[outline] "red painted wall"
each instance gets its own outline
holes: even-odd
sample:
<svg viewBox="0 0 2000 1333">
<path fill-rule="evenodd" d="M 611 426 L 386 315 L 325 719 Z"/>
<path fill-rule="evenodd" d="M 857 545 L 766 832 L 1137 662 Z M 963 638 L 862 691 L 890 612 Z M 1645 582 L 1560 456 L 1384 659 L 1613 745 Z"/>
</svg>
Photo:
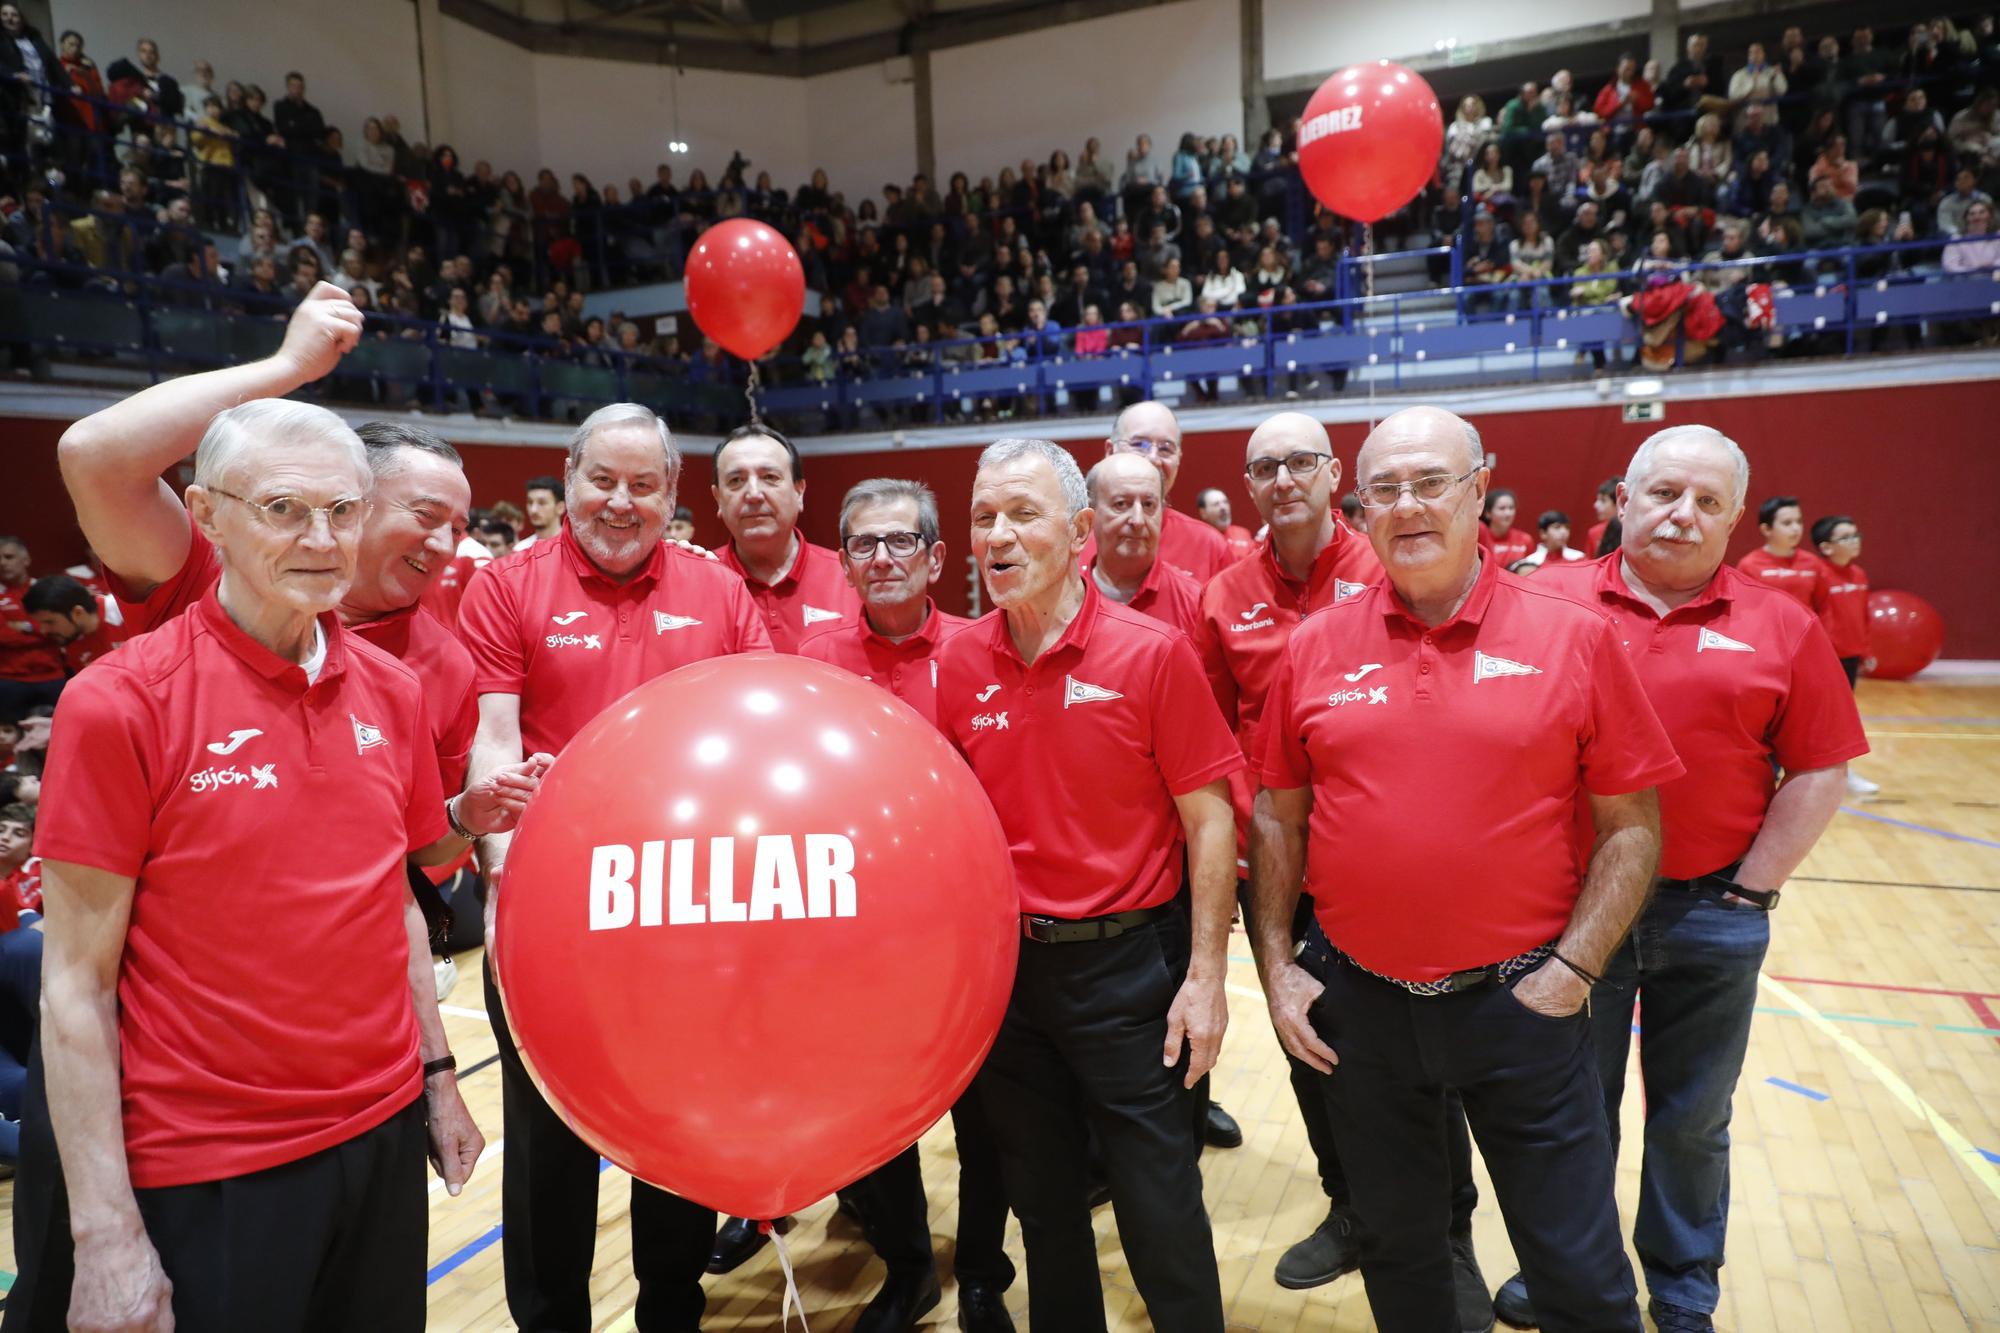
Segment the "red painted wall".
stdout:
<svg viewBox="0 0 2000 1333">
<path fill-rule="evenodd" d="M 1731 546 L 1732 560 L 1758 544 L 1753 510 L 1761 497 L 1786 492 L 1801 495 L 1808 520 L 1836 511 L 1853 515 L 1865 532 L 1864 562 L 1876 587 L 1912 590 L 1937 605 L 1947 625 L 1946 656 L 2000 660 L 2000 535 L 1982 517 L 2000 496 L 2000 454 L 1993 427 L 2000 419 L 2000 383 L 1970 383 L 1724 399 L 1668 406 L 1668 425 L 1702 421 L 1742 443 L 1752 462 L 1750 509 Z M 1625 424 L 1616 405 L 1473 416 L 1496 462 L 1496 483 L 1516 490 L 1525 522 L 1546 508 L 1565 509 L 1581 531 L 1591 520 L 1591 498 L 1600 480 L 1619 471 L 1653 426 Z M 966 503 L 978 449 L 962 447 L 808 457 L 804 530 L 815 541 L 833 542 L 840 495 L 854 482 L 883 473 L 921 478 L 939 494 L 950 558 L 937 595 L 947 609 L 965 610 Z M 40 574 L 81 558 L 81 542 L 53 460 L 60 422 L 0 421 L 7 477 L 0 527 L 29 541 Z M 1239 521 L 1257 526 L 1240 470 L 1246 431 L 1191 433 L 1174 500 L 1190 511 L 1197 491 L 1215 485 L 1229 493 Z M 527 478 L 560 471 L 560 450 L 463 445 L 477 504 L 521 496 Z M 699 541 L 718 546 L 725 536 L 714 510 L 707 457 L 689 458 L 680 494 L 695 514 Z M 1357 422 L 1331 428 L 1347 484 L 1365 428 Z M 1101 453 L 1100 440 L 1065 440 L 1085 465 Z M 1006 433 L 1030 434 L 1038 423 L 1019 422 Z"/>
</svg>

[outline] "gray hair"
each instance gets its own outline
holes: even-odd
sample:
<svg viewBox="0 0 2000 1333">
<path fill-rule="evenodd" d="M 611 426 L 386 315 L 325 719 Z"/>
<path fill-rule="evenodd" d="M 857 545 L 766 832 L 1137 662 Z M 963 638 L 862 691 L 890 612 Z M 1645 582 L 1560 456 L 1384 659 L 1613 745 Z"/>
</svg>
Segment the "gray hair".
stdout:
<svg viewBox="0 0 2000 1333">
<path fill-rule="evenodd" d="M 358 473 L 373 481 L 366 449 L 357 433 L 332 411 L 314 404 L 281 399 L 257 399 L 219 412 L 211 421 L 195 452 L 195 481 L 209 490 L 224 482 L 244 458 L 276 439 L 316 439 L 344 447 Z"/>
<path fill-rule="evenodd" d="M 1468 450 L 1467 464 L 1472 468 L 1484 467 L 1486 463 L 1486 454 L 1480 434 L 1470 421 L 1458 418 L 1466 439 Z"/>
<path fill-rule="evenodd" d="M 1113 457 L 1129 457 L 1134 455 L 1107 455 L 1099 459 L 1087 472 L 1084 479 L 1087 498 L 1092 507 L 1096 507 L 1097 501 L 1099 476 Z M 1166 498 L 1164 475 L 1148 460 L 1146 466 L 1160 487 L 1160 494 L 1163 504 Z M 1210 493 L 1205 491 L 1203 495 Z"/>
<path fill-rule="evenodd" d="M 662 450 L 663 462 L 669 481 L 677 480 L 681 466 L 681 458 L 664 418 L 643 405 L 629 402 L 611 404 L 597 410 L 584 419 L 572 435 L 567 448 L 566 473 L 573 473 L 579 463 L 583 449 L 596 431 L 619 426 L 634 425 L 649 426 L 656 430 Z"/>
<path fill-rule="evenodd" d="M 1039 457 L 1048 462 L 1056 475 L 1068 518 L 1090 507 L 1089 492 L 1081 469 L 1072 455 L 1055 442 L 1046 439 L 1006 438 L 995 442 L 982 451 L 975 472 L 981 472 L 1027 457 Z"/>
<path fill-rule="evenodd" d="M 915 503 L 918 516 L 918 529 L 927 544 L 934 544 L 939 540 L 940 526 L 935 495 L 927 485 L 918 481 L 896 478 L 881 477 L 863 480 L 852 487 L 843 499 L 839 517 L 839 532 L 843 543 L 849 535 L 850 519 L 854 512 L 872 504 L 909 500 Z"/>
<path fill-rule="evenodd" d="M 442 459 L 463 471 L 463 459 L 454 447 L 432 431 L 420 425 L 379 421 L 365 423 L 355 430 L 365 448 L 370 471 L 378 482 L 407 470 L 409 452 L 425 453 Z"/>
<path fill-rule="evenodd" d="M 1696 423 L 1666 428 L 1655 433 L 1642 442 L 1625 469 L 1626 484 L 1635 492 L 1643 483 L 1643 479 L 1649 476 L 1655 453 L 1660 447 L 1684 441 L 1712 441 L 1721 443 L 1734 465 L 1736 485 L 1735 500 L 1740 507 L 1747 496 L 1750 472 L 1747 456 L 1736 442 L 1712 427 Z"/>
</svg>

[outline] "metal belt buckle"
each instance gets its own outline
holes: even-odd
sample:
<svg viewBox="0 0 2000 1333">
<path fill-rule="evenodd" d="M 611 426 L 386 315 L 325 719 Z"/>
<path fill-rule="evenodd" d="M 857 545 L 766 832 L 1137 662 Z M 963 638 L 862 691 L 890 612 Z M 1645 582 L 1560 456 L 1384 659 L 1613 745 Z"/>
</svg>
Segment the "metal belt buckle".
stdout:
<svg viewBox="0 0 2000 1333">
<path fill-rule="evenodd" d="M 1442 979 L 1446 993 L 1457 993 L 1474 988 L 1491 980 L 1493 976 L 1493 969 L 1488 967 L 1479 967 L 1453 973 Z"/>
<path fill-rule="evenodd" d="M 1023 933 L 1027 938 L 1045 943 L 1043 935 L 1039 934 L 1038 930 L 1053 928 L 1056 923 L 1054 918 L 1023 913 L 1022 918 Z"/>
</svg>

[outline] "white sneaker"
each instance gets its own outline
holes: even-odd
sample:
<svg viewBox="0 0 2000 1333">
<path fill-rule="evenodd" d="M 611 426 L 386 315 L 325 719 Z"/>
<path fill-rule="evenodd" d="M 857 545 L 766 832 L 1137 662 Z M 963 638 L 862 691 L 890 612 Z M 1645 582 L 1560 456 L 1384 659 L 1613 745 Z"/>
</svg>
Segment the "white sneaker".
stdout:
<svg viewBox="0 0 2000 1333">
<path fill-rule="evenodd" d="M 435 984 L 438 1002 L 443 1003 L 448 997 L 458 980 L 458 970 L 453 958 L 446 956 L 435 960 L 434 965 Z"/>
<path fill-rule="evenodd" d="M 1861 776 L 1850 769 L 1846 777 L 1847 790 L 1852 794 L 1863 796 L 1877 794 L 1881 789 L 1879 785 Z"/>
</svg>

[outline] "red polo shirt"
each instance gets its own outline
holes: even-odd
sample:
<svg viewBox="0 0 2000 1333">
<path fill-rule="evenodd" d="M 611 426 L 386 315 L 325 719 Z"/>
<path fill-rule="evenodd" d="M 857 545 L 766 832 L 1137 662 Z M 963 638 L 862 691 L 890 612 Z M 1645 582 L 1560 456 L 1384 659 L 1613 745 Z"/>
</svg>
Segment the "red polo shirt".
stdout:
<svg viewBox="0 0 2000 1333">
<path fill-rule="evenodd" d="M 1225 541 L 1230 548 L 1232 560 L 1239 559 L 1249 554 L 1256 544 L 1256 539 L 1250 532 L 1239 525 L 1232 524 L 1222 531 Z"/>
<path fill-rule="evenodd" d="M 62 645 L 61 652 L 66 670 L 73 675 L 94 661 L 110 652 L 127 638 L 126 627 L 113 622 L 106 613 L 111 608 L 105 605 L 110 599 L 100 598 L 100 623 L 97 629 Z"/>
<path fill-rule="evenodd" d="M 1259 543 L 1253 555 L 1227 568 L 1204 589 L 1196 641 L 1214 695 L 1237 734 L 1246 757 L 1254 763 L 1261 759 L 1252 737 L 1285 646 L 1298 623 L 1314 611 L 1361 592 L 1381 577 L 1381 566 L 1367 539 L 1336 522 L 1332 540 L 1317 554 L 1307 582 L 1294 579 L 1279 564 L 1268 536 Z"/>
<path fill-rule="evenodd" d="M 1840 567 L 1827 560 L 1824 573 L 1828 596 L 1827 605 L 1821 614 L 1822 623 L 1831 638 L 1835 652 L 1839 658 L 1866 657 L 1870 649 L 1868 601 L 1869 580 L 1865 570 L 1856 561 Z"/>
<path fill-rule="evenodd" d="M 1739 571 L 1752 579 L 1792 597 L 1817 616 L 1826 612 L 1829 596 L 1825 572 L 1826 562 L 1802 546 L 1787 557 L 1779 558 L 1760 547 L 1747 555 L 1736 564 Z"/>
<path fill-rule="evenodd" d="M 0 585 L 0 680 L 27 682 L 57 681 L 64 678 L 64 662 L 59 646 L 41 635 L 24 607 L 23 598 L 31 584 L 31 579 L 18 585 Z"/>
<path fill-rule="evenodd" d="M 420 603 L 370 622 L 349 627 L 352 632 L 410 666 L 424 686 L 429 719 L 443 790 L 452 795 L 462 790 L 471 743 L 477 727 L 476 695 L 471 686 L 473 670 L 470 656 L 449 630 Z M 220 579 L 222 568 L 218 550 L 199 530 L 190 529 L 190 549 L 179 572 L 141 597 L 134 597 L 125 579 L 108 569 L 104 572 L 124 615 L 128 637 L 155 630 L 202 600 Z"/>
<path fill-rule="evenodd" d="M 1266 787 L 1311 789 L 1306 885 L 1330 941 L 1370 969 L 1403 980 L 1426 981 L 1509 958 L 1562 934 L 1581 888 L 1589 847 L 1577 845 L 1575 823 L 1587 796 L 1633 793 L 1680 776 L 1682 770 L 1606 617 L 1579 602 L 1507 573 L 1485 558 L 1471 597 L 1452 620 L 1430 629 L 1409 614 L 1386 580 L 1305 620 L 1290 638 L 1266 705 L 1262 778 Z"/>
<path fill-rule="evenodd" d="M 420 599 L 420 603 L 449 628 L 455 628 L 458 608 L 466 587 L 478 568 L 489 562 L 490 557 L 475 558 L 468 555 L 454 555 L 444 565 L 428 586 Z"/>
<path fill-rule="evenodd" d="M 864 612 L 851 620 L 819 625 L 806 633 L 797 650 L 801 657 L 827 662 L 880 685 L 937 726 L 938 656 L 945 643 L 973 621 L 943 612 L 927 599 L 927 616 L 919 631 L 896 643 L 873 631 Z"/>
<path fill-rule="evenodd" d="M 1198 585 L 1203 585 L 1237 558 L 1220 532 L 1206 522 L 1169 507 L 1163 511 L 1162 531 L 1157 558 L 1191 576 Z M 1095 561 L 1096 546 L 1094 532 L 1088 539 L 1081 555 L 1081 564 L 1088 565 Z"/>
<path fill-rule="evenodd" d="M 70 683 L 57 710 L 36 852 L 137 880 L 118 983 L 122 1113 L 132 1184 L 152 1188 L 230 1178 L 298 1159 L 376 1127 L 419 1095 L 418 1034 L 408 983 L 405 856 L 448 832 L 421 687 L 413 671 L 347 633 L 332 614 L 319 619 L 328 650 L 318 682 L 242 633 L 211 595 L 155 633 L 134 640 Z"/>
<path fill-rule="evenodd" d="M 1008 838 L 1023 911 L 1073 919 L 1157 906 L 1171 899 L 1179 887 L 1184 833 L 1174 799 L 1234 773 L 1244 762 L 1203 681 L 1200 666 L 1185 635 L 1102 597 L 1086 579 L 1084 605 L 1056 644 L 1027 665 L 1012 642 L 1003 612 L 995 611 L 953 637 L 939 656 L 939 726 L 965 756 L 991 800 Z"/>
<path fill-rule="evenodd" d="M 1506 534 L 1491 537 L 1491 549 L 1503 569 L 1528 556 L 1539 544 L 1535 534 L 1525 531 L 1519 527 L 1510 527 Z"/>
<path fill-rule="evenodd" d="M 1157 557 L 1131 600 L 1123 604 L 1135 611 L 1180 630 L 1192 638 L 1199 628 L 1202 589 L 1192 577 Z M 1091 565 L 1084 565 L 1084 578 L 1094 581 Z M 1103 595 L 1102 587 L 1096 590 Z"/>
<path fill-rule="evenodd" d="M 559 753 L 575 733 L 611 703 L 644 682 L 690 663 L 732 653 L 772 650 L 771 638 L 743 580 L 717 562 L 661 542 L 636 576 L 620 585 L 591 564 L 566 526 L 559 537 L 492 563 L 474 580 L 460 606 L 460 634 L 473 656 L 477 692 L 518 695 L 524 752 Z"/>
<path fill-rule="evenodd" d="M 1535 576 L 1536 586 L 1587 600 L 1609 615 L 1655 711 L 1675 746 L 1688 773 L 1659 787 L 1663 835 L 1661 876 L 1690 879 L 1724 868 L 1744 856 L 1759 830 L 1776 787 L 1771 760 L 1790 773 L 1826 767 L 1861 755 L 1869 749 L 1846 678 L 1819 622 L 1790 598 L 1758 586 L 1741 572 L 1722 566 L 1702 594 L 1662 618 L 1630 592 L 1618 552 L 1601 559 L 1548 568 Z"/>
<path fill-rule="evenodd" d="M 1609 526 L 1608 521 L 1604 521 L 1591 524 L 1586 532 L 1582 549 L 1587 557 L 1596 558 L 1603 537 Z"/>
<path fill-rule="evenodd" d="M 806 631 L 824 623 L 853 620 L 861 614 L 860 600 L 848 582 L 840 553 L 799 539 L 799 549 L 790 568 L 774 583 L 767 585 L 752 579 L 739 561 L 733 543 L 718 553 L 721 564 L 740 578 L 750 592 L 776 651 L 795 654 Z"/>
</svg>

